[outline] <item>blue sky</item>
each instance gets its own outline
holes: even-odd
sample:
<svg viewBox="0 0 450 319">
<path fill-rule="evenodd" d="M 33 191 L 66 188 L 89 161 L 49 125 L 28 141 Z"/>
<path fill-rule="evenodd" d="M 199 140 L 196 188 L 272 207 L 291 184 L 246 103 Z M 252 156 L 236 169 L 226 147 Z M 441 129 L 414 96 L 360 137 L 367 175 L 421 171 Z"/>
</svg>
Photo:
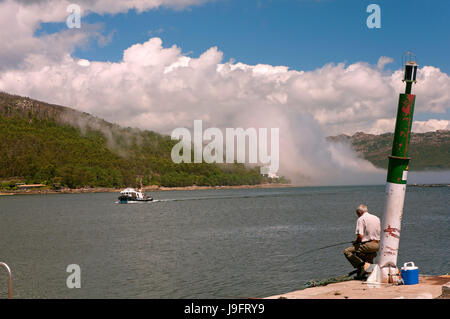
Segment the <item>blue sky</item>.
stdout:
<svg viewBox="0 0 450 319">
<path fill-rule="evenodd" d="M 105 36 L 113 32 L 112 42 L 102 47 L 93 42 L 89 47 L 77 49 L 74 55 L 81 58 L 104 61 L 119 61 L 122 57 L 123 50 L 136 43 L 142 43 L 152 36 L 161 37 L 165 47 L 176 45 L 191 56 L 197 56 L 212 46 L 216 46 L 223 52 L 225 61 L 230 59 L 249 64 L 264 63 L 274 65 L 285 65 L 297 70 L 312 70 L 330 62 L 341 62 L 352 63 L 358 61 L 364 61 L 375 64 L 380 56 L 388 56 L 394 58 L 394 63 L 387 66 L 387 70 L 400 68 L 402 54 L 411 49 L 418 57 L 420 65 L 433 65 L 450 74 L 450 63 L 448 58 L 450 50 L 450 1 L 379 1 L 349 0 L 344 1 L 330 0 L 279 0 L 275 1 L 259 0 L 218 0 L 198 6 L 194 6 L 181 10 L 162 8 L 141 13 L 132 10 L 125 14 L 109 15 L 91 14 L 82 18 L 82 22 L 102 24 Z M 365 11 L 370 3 L 377 3 L 381 8 L 381 29 L 369 29 L 366 25 L 366 19 L 370 14 Z M 37 34 L 56 32 L 65 27 L 64 23 L 43 25 Z"/>
</svg>

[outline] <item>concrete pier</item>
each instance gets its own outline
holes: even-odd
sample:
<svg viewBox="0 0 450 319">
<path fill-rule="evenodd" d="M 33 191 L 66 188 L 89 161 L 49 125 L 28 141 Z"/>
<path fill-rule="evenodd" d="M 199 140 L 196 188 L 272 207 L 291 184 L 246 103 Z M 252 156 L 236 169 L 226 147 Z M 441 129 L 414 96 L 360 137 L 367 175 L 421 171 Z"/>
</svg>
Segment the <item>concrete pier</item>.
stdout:
<svg viewBox="0 0 450 319">
<path fill-rule="evenodd" d="M 326 286 L 314 287 L 268 297 L 265 299 L 358 299 L 421 299 L 450 298 L 450 275 L 436 276 L 427 276 L 421 275 L 419 278 L 419 284 L 413 285 L 377 284 L 368 284 L 362 281 L 354 280 L 331 284 Z"/>
</svg>

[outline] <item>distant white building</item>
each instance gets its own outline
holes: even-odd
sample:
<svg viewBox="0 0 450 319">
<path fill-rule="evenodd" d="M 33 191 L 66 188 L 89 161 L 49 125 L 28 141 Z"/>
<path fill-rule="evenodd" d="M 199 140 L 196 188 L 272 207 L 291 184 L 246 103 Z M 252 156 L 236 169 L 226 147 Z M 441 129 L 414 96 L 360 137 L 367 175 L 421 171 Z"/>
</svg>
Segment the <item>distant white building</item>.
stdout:
<svg viewBox="0 0 450 319">
<path fill-rule="evenodd" d="M 269 172 L 268 177 L 273 179 L 277 179 L 280 177 L 275 173 L 270 173 Z"/>
<path fill-rule="evenodd" d="M 271 170 L 271 167 L 267 166 L 265 166 L 260 168 L 260 173 L 264 176 L 266 176 L 273 179 L 278 179 L 279 177 L 276 173 Z"/>
</svg>

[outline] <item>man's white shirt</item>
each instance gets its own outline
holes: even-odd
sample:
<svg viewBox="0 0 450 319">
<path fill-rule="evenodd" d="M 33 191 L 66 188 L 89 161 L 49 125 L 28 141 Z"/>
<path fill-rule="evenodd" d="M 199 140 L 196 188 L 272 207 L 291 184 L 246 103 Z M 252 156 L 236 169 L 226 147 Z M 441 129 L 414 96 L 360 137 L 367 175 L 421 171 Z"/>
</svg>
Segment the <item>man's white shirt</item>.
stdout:
<svg viewBox="0 0 450 319">
<path fill-rule="evenodd" d="M 367 212 L 365 213 L 357 219 L 356 230 L 356 235 L 362 235 L 362 241 L 380 240 L 380 220 L 378 217 Z"/>
</svg>

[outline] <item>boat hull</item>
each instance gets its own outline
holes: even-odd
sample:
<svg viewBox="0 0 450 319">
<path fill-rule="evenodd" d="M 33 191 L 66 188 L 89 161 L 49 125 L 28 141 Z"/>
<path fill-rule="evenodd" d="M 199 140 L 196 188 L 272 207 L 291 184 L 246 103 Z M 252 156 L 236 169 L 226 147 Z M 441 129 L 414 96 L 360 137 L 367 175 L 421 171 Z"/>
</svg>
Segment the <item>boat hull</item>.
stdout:
<svg viewBox="0 0 450 319">
<path fill-rule="evenodd" d="M 151 202 L 154 200 L 119 200 L 119 203 L 122 204 L 133 204 L 140 203 Z"/>
<path fill-rule="evenodd" d="M 149 202 L 153 201 L 153 198 L 150 197 L 142 199 L 126 197 L 127 196 L 121 196 L 118 198 L 120 204 L 127 204 L 138 203 Z"/>
</svg>

